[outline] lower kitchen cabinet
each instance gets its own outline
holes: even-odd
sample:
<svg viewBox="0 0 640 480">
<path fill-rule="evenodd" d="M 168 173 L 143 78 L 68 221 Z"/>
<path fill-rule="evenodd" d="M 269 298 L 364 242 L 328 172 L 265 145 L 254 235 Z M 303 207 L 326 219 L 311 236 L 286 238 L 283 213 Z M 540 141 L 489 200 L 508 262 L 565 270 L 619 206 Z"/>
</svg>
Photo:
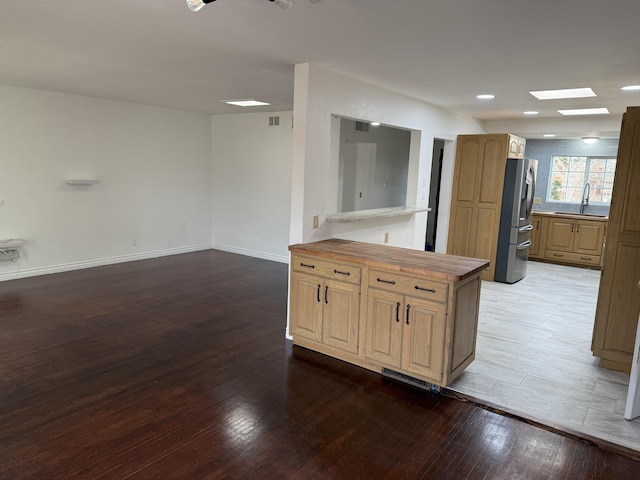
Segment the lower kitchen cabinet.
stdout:
<svg viewBox="0 0 640 480">
<path fill-rule="evenodd" d="M 402 380 L 412 379 L 439 386 L 446 386 L 473 361 L 475 355 L 481 271 L 489 264 L 484 260 L 333 239 L 291 246 L 290 331 L 294 344 L 326 354 L 368 369 L 393 375 Z"/>
<path fill-rule="evenodd" d="M 369 322 L 367 328 L 365 354 L 367 359 L 423 377 L 428 377 L 435 383 L 440 383 L 442 376 L 442 368 L 444 356 L 444 343 L 446 316 L 446 306 L 412 297 L 399 295 L 382 290 L 369 289 L 367 307 Z"/>
<path fill-rule="evenodd" d="M 534 235 L 531 240 L 533 248 L 530 252 L 529 258 L 576 266 L 583 266 L 599 268 L 602 263 L 605 235 L 607 224 L 607 218 L 587 219 L 580 215 L 562 214 L 539 212 L 533 215 Z"/>
</svg>

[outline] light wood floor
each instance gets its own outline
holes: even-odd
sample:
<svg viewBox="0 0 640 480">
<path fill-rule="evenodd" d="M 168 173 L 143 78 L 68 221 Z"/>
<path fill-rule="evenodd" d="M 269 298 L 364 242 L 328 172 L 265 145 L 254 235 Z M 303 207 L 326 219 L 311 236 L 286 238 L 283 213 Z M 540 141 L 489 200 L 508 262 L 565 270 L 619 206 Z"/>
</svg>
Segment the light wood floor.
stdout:
<svg viewBox="0 0 640 480">
<path fill-rule="evenodd" d="M 623 418 L 629 375 L 598 368 L 598 358 L 592 356 L 590 348 L 600 271 L 533 262 L 529 262 L 527 275 L 521 282 L 511 285 L 494 282 L 482 282 L 477 354 L 476 359 L 450 388 L 480 400 L 488 402 L 505 410 L 565 431 L 580 433 L 640 451 L 640 418 L 630 422 Z"/>
</svg>

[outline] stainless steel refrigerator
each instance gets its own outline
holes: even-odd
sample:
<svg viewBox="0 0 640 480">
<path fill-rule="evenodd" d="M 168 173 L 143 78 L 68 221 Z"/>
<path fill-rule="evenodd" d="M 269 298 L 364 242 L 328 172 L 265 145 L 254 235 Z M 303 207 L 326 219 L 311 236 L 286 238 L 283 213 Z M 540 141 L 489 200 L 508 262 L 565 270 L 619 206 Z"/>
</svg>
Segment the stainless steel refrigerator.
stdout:
<svg viewBox="0 0 640 480">
<path fill-rule="evenodd" d="M 533 228 L 531 221 L 537 169 L 537 161 L 530 159 L 507 159 L 498 238 L 495 274 L 495 281 L 506 283 L 514 283 L 525 277 L 526 273 L 529 247 L 531 243 L 531 235 Z"/>
</svg>

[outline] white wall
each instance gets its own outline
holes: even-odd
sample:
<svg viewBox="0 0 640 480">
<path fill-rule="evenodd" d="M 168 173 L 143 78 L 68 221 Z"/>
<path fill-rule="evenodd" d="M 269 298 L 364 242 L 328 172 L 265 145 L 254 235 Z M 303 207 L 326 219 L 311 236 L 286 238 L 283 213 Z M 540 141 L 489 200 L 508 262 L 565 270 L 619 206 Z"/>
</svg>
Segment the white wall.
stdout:
<svg viewBox="0 0 640 480">
<path fill-rule="evenodd" d="M 249 113 L 213 116 L 211 129 L 213 156 L 213 238 L 214 248 L 282 262 L 288 262 L 288 247 L 291 204 L 292 129 L 292 112 L 274 113 Z M 280 126 L 269 126 L 269 116 L 280 116 Z"/>
<path fill-rule="evenodd" d="M 211 247 L 211 143 L 209 115 L 0 85 L 0 200 L 4 200 L 4 206 L 0 207 L 0 239 L 21 238 L 26 241 L 18 262 L 0 262 L 0 280 L 188 251 Z M 66 185 L 64 180 L 76 177 L 95 177 L 101 182 L 88 187 Z M 138 246 L 131 245 L 135 237 Z"/>
<path fill-rule="evenodd" d="M 472 119 L 396 93 L 332 72 L 311 64 L 299 64 L 295 70 L 292 198 L 290 243 L 298 243 L 336 237 L 383 244 L 385 232 L 390 232 L 389 244 L 397 246 L 424 250 L 427 214 L 423 213 L 408 216 L 339 224 L 325 222 L 326 214 L 335 212 L 335 200 L 332 192 L 336 189 L 338 166 L 331 154 L 331 114 L 362 120 L 375 120 L 387 125 L 412 130 L 413 141 L 409 171 L 407 206 L 427 206 L 431 166 L 433 137 L 453 141 L 459 133 L 484 133 L 480 124 Z M 438 238 L 448 227 L 448 223 L 454 155 L 454 148 L 445 148 L 440 218 L 438 224 Z M 313 215 L 319 215 L 321 228 L 313 229 Z M 446 244 L 442 242 L 438 244 L 438 251 L 446 250 Z"/>
</svg>

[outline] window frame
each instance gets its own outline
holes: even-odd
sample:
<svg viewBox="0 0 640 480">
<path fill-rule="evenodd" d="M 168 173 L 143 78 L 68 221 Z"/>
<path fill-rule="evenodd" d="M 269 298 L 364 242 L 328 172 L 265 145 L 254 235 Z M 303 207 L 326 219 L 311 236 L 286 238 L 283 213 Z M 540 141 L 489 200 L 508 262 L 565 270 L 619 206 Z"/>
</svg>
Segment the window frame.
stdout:
<svg viewBox="0 0 640 480">
<path fill-rule="evenodd" d="M 562 200 L 556 200 L 551 197 L 552 191 L 554 187 L 553 182 L 553 177 L 555 161 L 556 158 L 568 158 L 566 159 L 579 158 L 585 158 L 585 168 L 582 185 L 583 187 L 588 181 L 591 168 L 592 160 L 611 160 L 615 161 L 618 159 L 614 156 L 608 155 L 572 155 L 564 154 L 562 155 L 552 155 L 549 170 L 548 186 L 546 196 L 546 202 L 549 203 L 576 204 L 581 204 L 580 200 L 575 201 L 566 199 Z M 601 202 L 590 199 L 589 204 L 597 206 L 610 206 L 610 202 Z M 576 188 L 574 187 L 568 187 L 566 183 L 560 187 L 566 191 L 569 188 Z M 572 170 L 568 170 L 568 174 L 570 174 Z M 615 177 L 615 168 L 613 173 Z M 606 169 L 604 175 L 606 175 Z"/>
</svg>

